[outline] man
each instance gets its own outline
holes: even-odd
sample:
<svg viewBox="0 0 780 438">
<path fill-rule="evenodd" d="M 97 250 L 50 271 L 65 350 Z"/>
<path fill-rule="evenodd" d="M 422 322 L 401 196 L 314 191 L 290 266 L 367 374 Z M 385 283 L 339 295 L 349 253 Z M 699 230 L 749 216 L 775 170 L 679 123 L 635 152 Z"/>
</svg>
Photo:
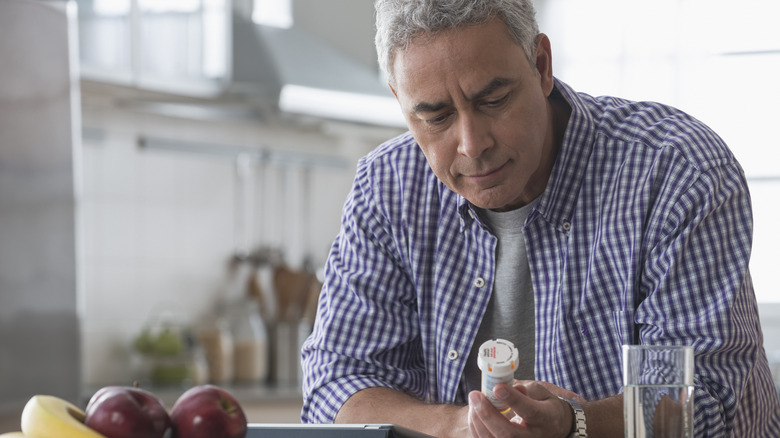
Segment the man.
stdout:
<svg viewBox="0 0 780 438">
<path fill-rule="evenodd" d="M 749 197 L 742 169 L 722 141 L 702 123 L 670 107 L 577 93 L 553 76 L 550 40 L 537 30 L 531 3 L 523 0 L 377 0 L 377 51 L 391 88 L 403 110 L 410 132 L 386 143 L 361 160 L 343 214 L 342 228 L 328 259 L 315 330 L 303 348 L 304 384 L 303 421 L 398 423 L 438 436 L 623 436 L 621 344 L 693 345 L 695 350 L 695 436 L 780 436 L 780 408 L 767 364 L 748 267 L 752 228 Z M 482 339 L 506 338 L 519 347 L 521 359 L 514 386 L 497 385 L 495 393 L 512 411 L 500 414 L 480 392 L 475 356 Z"/>
</svg>

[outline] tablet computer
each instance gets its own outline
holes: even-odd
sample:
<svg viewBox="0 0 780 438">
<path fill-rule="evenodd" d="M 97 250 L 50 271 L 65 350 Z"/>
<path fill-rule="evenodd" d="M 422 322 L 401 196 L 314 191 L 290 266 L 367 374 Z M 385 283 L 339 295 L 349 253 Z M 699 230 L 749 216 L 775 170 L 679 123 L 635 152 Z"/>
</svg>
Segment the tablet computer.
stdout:
<svg viewBox="0 0 780 438">
<path fill-rule="evenodd" d="M 429 435 L 399 426 L 390 424 L 301 424 L 287 423 L 283 424 L 265 423 L 250 423 L 246 438 L 305 438 L 309 437 L 326 438 L 433 438 Z"/>
</svg>

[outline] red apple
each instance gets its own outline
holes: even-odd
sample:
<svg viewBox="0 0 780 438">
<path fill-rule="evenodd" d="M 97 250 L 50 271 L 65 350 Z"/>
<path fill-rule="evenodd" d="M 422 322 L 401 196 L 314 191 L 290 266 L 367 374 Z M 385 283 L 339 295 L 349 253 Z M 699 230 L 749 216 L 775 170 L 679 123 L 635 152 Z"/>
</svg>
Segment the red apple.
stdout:
<svg viewBox="0 0 780 438">
<path fill-rule="evenodd" d="M 109 438 L 161 438 L 169 436 L 172 428 L 171 420 L 161 400 L 152 393 L 137 387 L 109 386 L 97 391 L 90 400 L 85 411 L 86 417 L 84 422 L 87 426 Z"/>
<path fill-rule="evenodd" d="M 232 395 L 224 389 L 214 385 L 200 385 L 189 389 L 182 394 L 175 403 L 171 411 L 171 418 L 173 425 L 173 438 L 244 438 L 247 433 L 247 419 L 240 405 Z"/>
</svg>

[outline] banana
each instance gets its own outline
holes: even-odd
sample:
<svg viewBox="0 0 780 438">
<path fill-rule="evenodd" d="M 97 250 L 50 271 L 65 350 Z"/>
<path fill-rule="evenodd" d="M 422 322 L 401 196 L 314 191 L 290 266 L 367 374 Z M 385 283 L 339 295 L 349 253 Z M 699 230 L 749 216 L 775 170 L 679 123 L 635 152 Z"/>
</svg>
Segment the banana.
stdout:
<svg viewBox="0 0 780 438">
<path fill-rule="evenodd" d="M 0 434 L 0 438 L 31 438 L 21 433 L 23 432 L 10 432 L 6 433 Z"/>
<path fill-rule="evenodd" d="M 39 438 L 107 438 L 83 424 L 86 415 L 82 410 L 65 400 L 50 395 L 34 395 L 27 403 L 23 410 L 21 418 L 21 428 L 24 436 Z"/>
</svg>

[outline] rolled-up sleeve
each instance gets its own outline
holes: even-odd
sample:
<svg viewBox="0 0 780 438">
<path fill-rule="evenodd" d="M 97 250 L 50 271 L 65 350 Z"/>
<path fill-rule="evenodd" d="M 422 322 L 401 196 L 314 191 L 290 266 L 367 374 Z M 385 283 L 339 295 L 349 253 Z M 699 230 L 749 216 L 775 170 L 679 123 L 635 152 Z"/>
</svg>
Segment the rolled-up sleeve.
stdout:
<svg viewBox="0 0 780 438">
<path fill-rule="evenodd" d="M 303 387 L 304 404 L 301 416 L 304 423 L 331 423 L 346 400 L 355 393 L 368 387 L 390 387 L 422 398 L 425 384 L 425 369 L 421 355 L 419 328 L 414 287 L 397 252 L 398 239 L 392 233 L 388 212 L 379 207 L 385 188 L 376 187 L 369 167 L 361 163 L 343 211 L 341 230 L 333 245 L 326 265 L 324 286 L 321 292 L 314 330 L 302 347 Z"/>
</svg>

